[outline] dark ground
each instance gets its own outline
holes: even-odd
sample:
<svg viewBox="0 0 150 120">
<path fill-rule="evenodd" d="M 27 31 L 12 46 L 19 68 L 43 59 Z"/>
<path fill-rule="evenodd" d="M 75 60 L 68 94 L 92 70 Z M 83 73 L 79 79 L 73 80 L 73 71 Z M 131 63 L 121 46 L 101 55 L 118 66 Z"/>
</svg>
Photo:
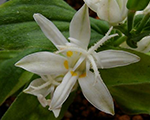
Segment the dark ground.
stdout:
<svg viewBox="0 0 150 120">
<path fill-rule="evenodd" d="M 137 115 L 128 115 L 124 113 L 123 112 L 120 107 L 116 104 L 115 105 L 115 115 L 113 116 L 110 115 L 100 111 L 94 107 L 86 100 L 82 94 L 82 93 L 80 90 L 77 94 L 77 96 L 74 101 L 70 106 L 63 119 L 61 120 L 150 120 L 150 115 L 145 114 Z"/>
</svg>

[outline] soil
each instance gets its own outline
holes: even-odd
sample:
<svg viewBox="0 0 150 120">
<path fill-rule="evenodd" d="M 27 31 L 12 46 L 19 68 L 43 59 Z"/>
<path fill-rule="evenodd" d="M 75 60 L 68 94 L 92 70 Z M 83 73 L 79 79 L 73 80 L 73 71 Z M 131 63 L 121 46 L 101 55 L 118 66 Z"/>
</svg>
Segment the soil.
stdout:
<svg viewBox="0 0 150 120">
<path fill-rule="evenodd" d="M 86 100 L 82 94 L 81 90 L 80 92 L 79 90 L 75 99 L 71 105 L 70 106 L 63 119 L 61 120 L 150 120 L 150 115 L 145 114 L 135 115 L 130 115 L 126 114 L 122 111 L 122 107 L 121 109 L 115 102 L 115 115 L 113 116 L 100 111 L 93 106 Z"/>
</svg>

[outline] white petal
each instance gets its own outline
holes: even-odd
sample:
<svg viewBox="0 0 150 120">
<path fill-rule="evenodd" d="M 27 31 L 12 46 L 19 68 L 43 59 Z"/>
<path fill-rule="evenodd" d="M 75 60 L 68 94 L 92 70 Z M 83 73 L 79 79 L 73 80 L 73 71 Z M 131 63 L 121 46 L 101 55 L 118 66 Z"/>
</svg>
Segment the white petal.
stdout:
<svg viewBox="0 0 150 120">
<path fill-rule="evenodd" d="M 96 80 L 96 84 L 94 84 L 95 80 L 94 81 L 95 77 L 94 74 L 91 72 L 87 72 L 89 73 L 86 77 L 80 78 L 79 79 L 79 83 L 81 87 L 83 94 L 90 103 L 98 109 L 102 111 L 113 115 L 114 113 L 114 109 L 113 100 L 107 88 L 101 79 Z"/>
<path fill-rule="evenodd" d="M 86 5 L 82 5 L 84 6 L 79 10 L 77 11 L 72 20 L 70 24 L 70 30 L 69 28 L 70 33 L 70 37 L 78 40 L 84 45 L 84 49 L 87 49 L 87 47 L 89 43 L 91 30 L 90 29 L 90 24 L 88 11 L 88 7 Z"/>
<path fill-rule="evenodd" d="M 128 1 L 129 0 L 119 0 L 118 3 L 120 6 L 121 10 L 122 20 L 126 18 L 127 16 L 128 10 L 126 6 Z"/>
<path fill-rule="evenodd" d="M 58 108 L 60 108 L 65 101 L 69 95 L 71 91 L 77 80 L 78 76 L 76 75 L 72 75 L 70 70 L 65 76 L 62 81 L 61 83 L 56 89 L 53 95 L 50 107 L 51 110 Z"/>
<path fill-rule="evenodd" d="M 34 53 L 26 56 L 16 63 L 15 65 L 22 68 L 26 70 L 34 73 L 40 75 L 45 75 L 61 73 L 65 73 L 67 70 L 64 65 L 64 61 L 65 61 L 67 60 L 63 57 L 59 55 L 54 54 L 49 52 L 36 52 L 38 53 Z"/>
<path fill-rule="evenodd" d="M 55 46 L 58 45 L 66 45 L 64 44 L 68 42 L 64 36 L 62 34 L 53 23 L 42 15 L 38 13 L 35 13 L 37 14 L 33 14 L 35 15 L 33 16 L 35 20 L 41 28 L 44 33 L 49 40 L 51 40 L 51 41 Z"/>
<path fill-rule="evenodd" d="M 140 59 L 137 55 L 127 52 L 119 50 L 107 50 L 97 53 L 93 54 L 96 59 L 96 61 L 98 68 L 110 68 L 122 66 L 128 65 L 139 61 Z"/>
<path fill-rule="evenodd" d="M 94 70 L 96 80 L 99 76 L 100 79 L 100 75 L 96 64 L 94 58 L 90 55 L 88 55 L 88 58 L 91 64 L 93 70 Z"/>
<path fill-rule="evenodd" d="M 99 1 L 100 0 L 84 0 L 84 1 L 90 9 L 91 9 L 95 12 L 97 12 Z"/>
<path fill-rule="evenodd" d="M 100 19 L 102 19 L 107 21 L 112 24 L 115 24 L 122 21 L 124 17 L 122 19 L 122 15 L 123 11 L 121 11 L 122 7 L 121 9 L 116 0 L 101 0 L 98 7 L 97 13 Z"/>
<path fill-rule="evenodd" d="M 84 42 L 83 44 L 81 41 L 80 41 L 74 38 L 69 37 L 68 39 L 70 40 L 70 43 L 65 44 L 68 46 L 71 46 L 76 47 L 74 46 L 79 47 L 80 45 L 81 48 L 85 48 Z"/>
<path fill-rule="evenodd" d="M 140 51 L 146 53 L 150 51 L 150 36 L 146 36 L 148 37 L 145 37 L 140 41 L 137 43 L 138 48 L 135 50 Z"/>
<path fill-rule="evenodd" d="M 46 82 L 40 78 L 33 80 L 30 84 L 24 91 L 26 93 L 31 94 L 36 96 L 41 95 L 45 97 L 51 92 L 51 88 L 49 87 L 51 87 L 49 82 Z"/>
<path fill-rule="evenodd" d="M 43 107 L 46 107 L 47 106 L 49 102 L 48 101 L 50 100 L 46 100 L 46 99 L 43 95 L 39 94 L 37 97 L 40 103 Z"/>
<path fill-rule="evenodd" d="M 51 111 L 53 112 L 55 117 L 57 118 L 59 116 L 61 109 L 61 108 L 57 109 Z"/>
</svg>

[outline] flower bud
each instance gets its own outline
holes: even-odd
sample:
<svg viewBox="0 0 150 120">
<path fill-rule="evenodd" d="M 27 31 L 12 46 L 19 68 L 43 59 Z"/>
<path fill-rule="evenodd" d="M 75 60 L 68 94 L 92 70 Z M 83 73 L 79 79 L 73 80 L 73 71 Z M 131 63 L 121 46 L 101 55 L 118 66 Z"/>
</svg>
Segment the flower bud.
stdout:
<svg viewBox="0 0 150 120">
<path fill-rule="evenodd" d="M 132 49 L 140 52 L 147 53 L 150 51 L 150 36 L 146 36 L 148 37 L 144 37 L 141 41 L 140 40 L 137 44 L 138 47 L 136 49 L 132 48 L 129 47 L 125 42 L 119 46 L 126 48 Z"/>
<path fill-rule="evenodd" d="M 128 9 L 126 8 L 127 0 L 84 0 L 88 7 L 94 11 L 95 12 L 96 12 L 99 18 L 109 22 L 110 24 L 115 25 L 118 23 L 123 21 L 127 16 Z"/>
<path fill-rule="evenodd" d="M 150 14 L 150 4 L 148 4 L 148 6 L 144 9 L 143 13 L 146 14 Z"/>
</svg>

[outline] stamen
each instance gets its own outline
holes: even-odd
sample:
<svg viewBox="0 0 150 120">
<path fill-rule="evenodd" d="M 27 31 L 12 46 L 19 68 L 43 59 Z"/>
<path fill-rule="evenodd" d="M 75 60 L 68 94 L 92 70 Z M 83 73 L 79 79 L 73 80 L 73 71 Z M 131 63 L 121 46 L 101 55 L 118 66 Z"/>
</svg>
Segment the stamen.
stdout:
<svg viewBox="0 0 150 120">
<path fill-rule="evenodd" d="M 42 106 L 45 107 L 48 105 L 47 101 L 43 95 L 39 94 L 37 97 Z"/>
<path fill-rule="evenodd" d="M 49 92 L 52 98 L 55 88 L 54 84 L 53 86 L 52 84 L 49 90 Z"/>
<path fill-rule="evenodd" d="M 74 72 L 81 64 L 84 60 L 86 58 L 83 56 L 82 55 L 75 65 L 73 69 Z"/>
<path fill-rule="evenodd" d="M 68 61 L 66 59 L 64 62 L 64 67 L 67 69 L 69 69 Z"/>
<path fill-rule="evenodd" d="M 43 84 L 42 85 L 37 87 L 32 86 L 30 87 L 36 90 L 39 90 L 48 86 L 52 83 L 49 82 L 47 82 Z"/>
<path fill-rule="evenodd" d="M 46 75 L 41 75 L 41 77 L 44 81 L 48 81 L 48 79 Z"/>
<path fill-rule="evenodd" d="M 98 59 L 98 61 L 97 61 L 97 57 L 98 55 L 96 54 L 99 54 L 95 52 L 94 51 L 93 56 L 96 61 L 96 63 L 99 62 L 98 63 L 100 66 L 102 70 L 104 67 L 102 64 L 102 63 L 101 59 Z"/>
<path fill-rule="evenodd" d="M 90 55 L 88 55 L 88 58 L 92 65 L 95 75 L 95 84 L 97 80 L 97 78 L 100 78 L 100 75 L 96 64 L 93 57 Z"/>
<path fill-rule="evenodd" d="M 86 73 L 84 73 L 80 75 L 79 78 L 81 78 L 86 77 Z"/>
<path fill-rule="evenodd" d="M 77 76 L 77 73 L 73 71 L 70 71 L 71 75 L 73 76 Z"/>
<path fill-rule="evenodd" d="M 87 56 L 87 51 L 81 48 L 73 47 L 60 46 L 58 46 L 62 48 L 62 50 L 56 51 L 56 55 L 57 54 L 68 51 L 72 51 L 80 53 L 83 55 Z"/>
<path fill-rule="evenodd" d="M 109 36 L 110 33 L 113 28 L 114 27 L 111 27 L 104 37 L 100 40 L 93 46 L 88 50 L 89 55 L 90 54 L 94 51 L 98 49 L 98 47 L 99 47 L 105 42 L 111 38 L 117 36 L 118 36 L 118 34 L 114 34 Z"/>
<path fill-rule="evenodd" d="M 88 60 L 86 62 L 86 70 L 87 76 L 90 68 L 90 64 Z"/>
<path fill-rule="evenodd" d="M 60 83 L 55 80 L 52 82 L 53 85 L 58 86 Z"/>
<path fill-rule="evenodd" d="M 67 53 L 66 53 L 68 57 L 70 57 L 74 54 L 73 53 L 72 51 L 67 51 Z"/>
</svg>

